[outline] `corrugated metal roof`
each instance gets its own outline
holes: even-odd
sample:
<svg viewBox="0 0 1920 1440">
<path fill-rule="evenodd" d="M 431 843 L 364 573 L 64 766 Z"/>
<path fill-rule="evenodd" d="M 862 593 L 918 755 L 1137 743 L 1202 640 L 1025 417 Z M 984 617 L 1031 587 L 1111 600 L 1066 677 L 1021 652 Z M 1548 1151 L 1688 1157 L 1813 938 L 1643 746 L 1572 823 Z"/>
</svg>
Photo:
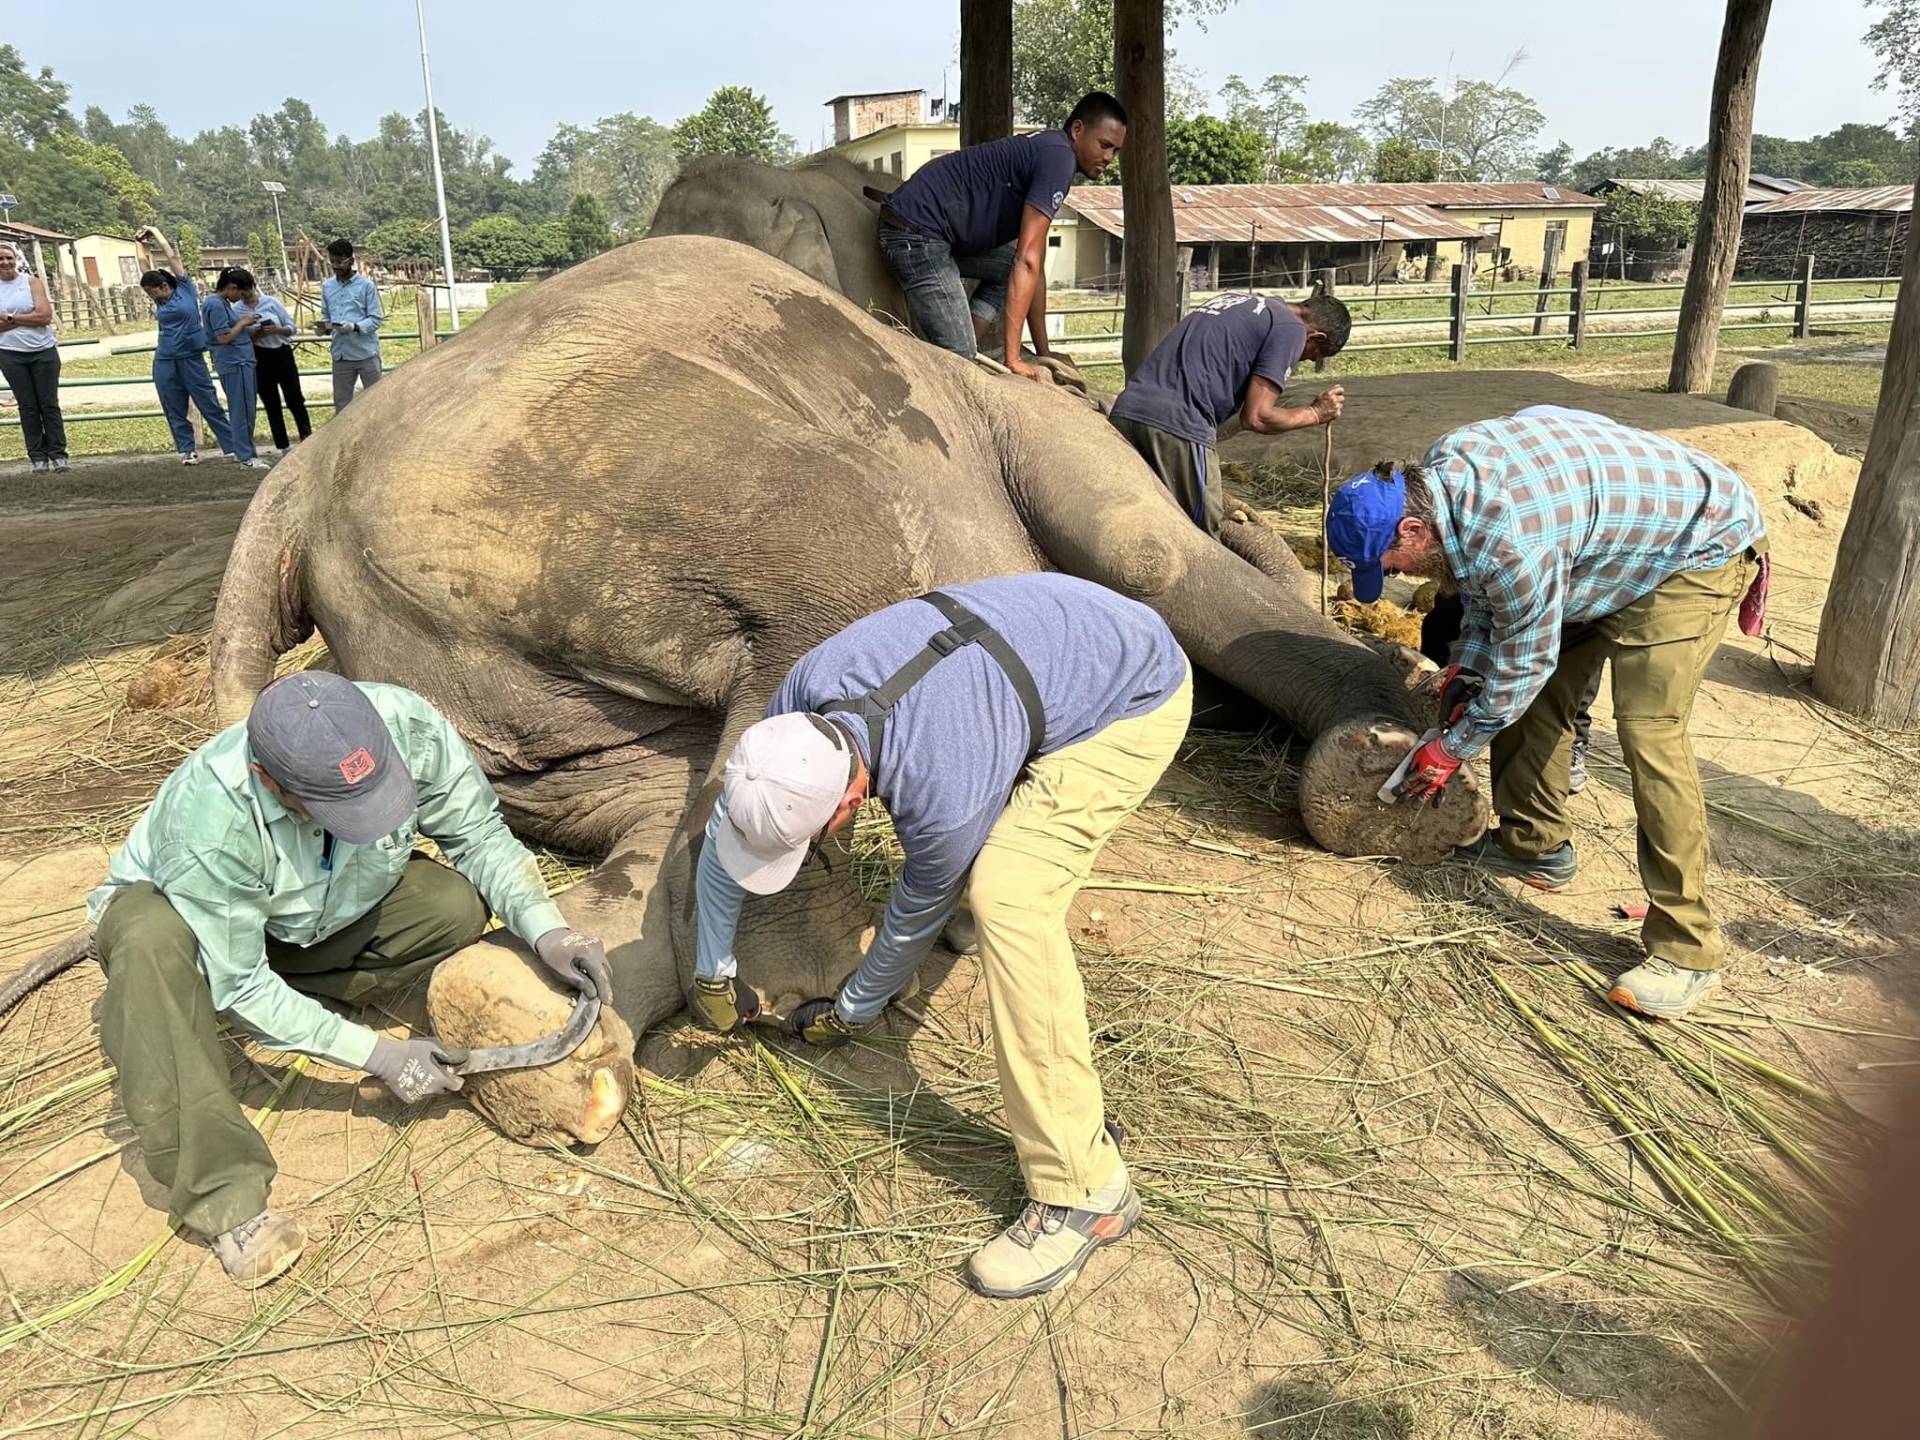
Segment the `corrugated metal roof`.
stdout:
<svg viewBox="0 0 1920 1440">
<path fill-rule="evenodd" d="M 8 222 L 0 223 L 0 233 L 9 233 L 31 237 L 36 237 L 43 240 L 68 241 L 75 237 L 22 222 Z"/>
<path fill-rule="evenodd" d="M 1263 243 L 1370 243 L 1382 239 L 1381 219 L 1387 220 L 1383 238 L 1390 241 L 1476 239 L 1480 232 L 1436 210 L 1420 205 L 1333 206 L 1296 204 L 1276 206 L 1242 205 L 1227 207 L 1202 202 L 1201 194 L 1229 187 L 1175 187 L 1175 236 L 1177 243 L 1246 242 L 1256 239 Z M 1120 205 L 1108 202 L 1108 196 L 1118 199 L 1117 187 L 1075 187 L 1065 203 L 1090 222 L 1110 234 L 1123 235 L 1124 221 Z M 1183 191 L 1196 197 L 1192 202 L 1182 202 Z M 1230 187 L 1279 189 L 1287 187 Z"/>
<path fill-rule="evenodd" d="M 1644 195 L 1653 195 L 1672 200 L 1698 203 L 1703 199 L 1705 180 L 1696 179 L 1616 178 L 1609 182 L 1614 186 Z M 1753 204 L 1779 198 L 1782 192 L 1777 186 L 1770 186 L 1750 181 L 1746 191 L 1746 203 Z"/>
<path fill-rule="evenodd" d="M 1431 184 L 1323 184 L 1174 186 L 1176 209 L 1180 206 L 1182 193 L 1192 194 L 1193 202 L 1218 209 L 1319 207 L 1395 207 L 1422 206 L 1481 209 L 1598 207 L 1600 200 L 1573 190 L 1531 182 L 1524 184 L 1435 183 Z M 1076 187 L 1075 192 L 1109 191 L 1111 198 L 1090 203 L 1119 210 L 1121 187 Z"/>
<path fill-rule="evenodd" d="M 1777 197 L 1747 211 L 1751 215 L 1809 212 L 1881 212 L 1910 213 L 1913 208 L 1914 188 L 1911 184 L 1860 189 L 1831 189 L 1807 188 Z"/>
</svg>

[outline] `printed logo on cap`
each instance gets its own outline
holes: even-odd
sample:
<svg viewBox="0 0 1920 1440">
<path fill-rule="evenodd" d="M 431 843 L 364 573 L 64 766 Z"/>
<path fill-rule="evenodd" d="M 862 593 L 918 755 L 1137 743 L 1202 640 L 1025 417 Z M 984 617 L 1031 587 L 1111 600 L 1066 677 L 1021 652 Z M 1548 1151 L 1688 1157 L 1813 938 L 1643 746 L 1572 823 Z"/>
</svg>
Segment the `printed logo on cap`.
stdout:
<svg viewBox="0 0 1920 1440">
<path fill-rule="evenodd" d="M 372 774 L 375 768 L 375 761 L 366 748 L 362 747 L 351 753 L 340 762 L 338 768 L 349 785 L 356 785 Z"/>
</svg>

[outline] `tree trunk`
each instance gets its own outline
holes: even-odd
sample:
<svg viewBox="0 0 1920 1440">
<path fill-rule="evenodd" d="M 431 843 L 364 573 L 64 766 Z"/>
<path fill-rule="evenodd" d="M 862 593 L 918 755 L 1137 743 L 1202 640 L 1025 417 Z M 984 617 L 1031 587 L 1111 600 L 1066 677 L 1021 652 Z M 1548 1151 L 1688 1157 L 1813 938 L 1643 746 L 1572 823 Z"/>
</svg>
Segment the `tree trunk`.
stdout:
<svg viewBox="0 0 1920 1440">
<path fill-rule="evenodd" d="M 1129 378 L 1177 321 L 1177 281 L 1174 262 L 1174 218 L 1165 139 L 1165 0 L 1115 0 L 1115 71 L 1118 98 L 1130 120 L 1122 153 L 1125 307 L 1122 362 Z"/>
<path fill-rule="evenodd" d="M 1814 692 L 1827 703 L 1895 729 L 1920 728 L 1920 226 L 1909 226 L 1901 285 L 1889 339 L 1876 418 L 1841 543 L 1821 622 L 1814 673 Z"/>
<path fill-rule="evenodd" d="M 961 0 L 960 70 L 961 74 L 961 145 L 970 145 L 1008 137 L 1013 133 L 1012 60 L 1012 0 Z"/>
<path fill-rule="evenodd" d="M 1721 315 L 1738 252 L 1751 159 L 1752 126 L 1761 51 L 1772 0 L 1728 0 L 1712 95 L 1705 183 L 1670 371 L 1669 390 L 1675 393 L 1703 393 L 1711 388 Z"/>
</svg>

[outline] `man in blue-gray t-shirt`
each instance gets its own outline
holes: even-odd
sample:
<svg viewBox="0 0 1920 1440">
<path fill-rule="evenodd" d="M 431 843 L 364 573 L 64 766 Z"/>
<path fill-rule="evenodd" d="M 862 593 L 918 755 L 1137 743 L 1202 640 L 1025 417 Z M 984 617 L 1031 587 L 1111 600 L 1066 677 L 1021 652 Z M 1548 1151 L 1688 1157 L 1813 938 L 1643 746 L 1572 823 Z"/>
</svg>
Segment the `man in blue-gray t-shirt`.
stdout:
<svg viewBox="0 0 1920 1440">
<path fill-rule="evenodd" d="M 893 192 L 882 206 L 876 237 L 884 259 L 904 290 L 914 324 L 927 341 L 971 359 L 992 320 L 1005 309 L 1005 364 L 1017 373 L 1037 378 L 1039 373 L 1021 358 L 1021 324 L 1030 323 L 1034 353 L 1046 356 L 1044 264 L 1048 229 L 1078 173 L 1093 178 L 1105 171 L 1125 141 L 1126 113 L 1114 96 L 1093 91 L 1077 104 L 1063 128 L 972 145 L 932 160 Z M 980 282 L 970 305 L 962 282 L 966 278 Z"/>
<path fill-rule="evenodd" d="M 1213 535 L 1218 532 L 1224 508 L 1215 438 L 1219 429 L 1237 414 L 1245 430 L 1268 435 L 1332 422 L 1342 413 L 1344 389 L 1334 385 L 1305 407 L 1285 407 L 1280 400 L 1292 368 L 1302 360 L 1322 360 L 1339 353 L 1349 338 L 1351 323 L 1347 309 L 1337 298 L 1316 294 L 1300 304 L 1253 293 L 1220 295 L 1182 318 L 1138 368 L 1112 407 L 1110 418 L 1167 487 L 1185 515 Z"/>
<path fill-rule="evenodd" d="M 1092 583 L 1050 572 L 981 580 L 897 604 L 857 622 L 803 656 L 731 754 L 697 865 L 698 945 L 695 997 L 703 1017 L 724 1031 L 760 1013 L 755 992 L 734 980 L 733 938 L 744 896 L 784 890 L 817 840 L 845 829 L 869 795 L 885 803 L 906 860 L 865 960 L 835 996 L 806 1001 L 784 1019 L 788 1031 L 817 1044 L 845 1044 L 912 976 L 967 893 L 990 1006 L 1004 1110 L 1031 1198 L 1017 1223 L 971 1257 L 967 1275 L 977 1291 L 1001 1299 L 1037 1294 L 1070 1280 L 1094 1248 L 1124 1236 L 1138 1219 L 1139 1203 L 1105 1122 L 1081 986 L 1066 925 L 1067 909 L 1107 839 L 1151 791 L 1184 737 L 1191 709 L 1191 670 L 1165 622 L 1146 606 Z"/>
</svg>

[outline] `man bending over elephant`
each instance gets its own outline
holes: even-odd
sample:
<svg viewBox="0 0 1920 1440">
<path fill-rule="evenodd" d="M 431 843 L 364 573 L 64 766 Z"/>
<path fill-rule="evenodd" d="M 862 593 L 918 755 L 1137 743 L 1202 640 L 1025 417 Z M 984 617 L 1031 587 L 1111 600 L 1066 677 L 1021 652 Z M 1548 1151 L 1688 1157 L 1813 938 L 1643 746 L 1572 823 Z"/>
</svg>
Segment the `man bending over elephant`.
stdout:
<svg viewBox="0 0 1920 1440">
<path fill-rule="evenodd" d="M 1334 385 L 1304 407 L 1285 407 L 1280 401 L 1291 369 L 1302 360 L 1323 360 L 1339 353 L 1350 338 L 1351 320 L 1346 306 L 1336 298 L 1317 294 L 1298 304 L 1251 293 L 1219 296 L 1185 316 L 1150 353 L 1113 404 L 1110 420 L 1164 483 L 1184 513 L 1212 535 L 1219 532 L 1224 504 L 1216 442 L 1218 428 L 1238 414 L 1244 429 L 1259 434 L 1275 434 L 1333 422 L 1343 412 L 1344 388 Z"/>
<path fill-rule="evenodd" d="M 229 1089 L 228 1068 L 217 1034 L 217 1011 L 268 1047 L 306 1053 L 377 1076 L 404 1103 L 461 1088 L 448 1053 L 429 1038 L 391 1039 L 338 1015 L 311 996 L 351 1004 L 404 988 L 480 936 L 493 909 L 564 983 L 610 999 L 610 980 L 600 942 L 570 930 L 542 881 L 534 859 L 506 829 L 490 786 L 451 723 L 411 690 L 308 671 L 282 679 L 262 692 L 245 722 L 231 726 L 192 754 L 166 781 L 87 902 L 108 982 L 101 1010 L 102 1037 L 152 1178 L 170 1189 L 170 1211 L 211 1242 L 228 1276 L 246 1289 L 265 1284 L 292 1266 L 305 1243 L 299 1224 L 266 1208 L 275 1159 Z M 435 839 L 455 870 L 413 851 L 416 833 Z"/>
<path fill-rule="evenodd" d="M 1068 907 L 1107 839 L 1148 794 L 1174 755 L 1191 715 L 1191 671 L 1165 622 L 1149 608 L 1105 588 L 1061 574 L 1040 572 L 974 582 L 893 605 L 857 622 L 803 656 L 730 756 L 696 870 L 699 914 L 696 996 L 707 1020 L 724 1030 L 758 1014 L 753 991 L 735 983 L 732 944 L 743 895 L 785 889 L 818 838 L 844 830 L 868 795 L 884 801 L 906 857 L 885 915 L 861 965 L 834 997 L 808 1001 L 786 1018 L 787 1029 L 816 1044 L 840 1045 L 874 1017 L 917 970 L 965 891 L 972 902 L 1006 1115 L 1030 1199 L 1016 1223 L 971 1256 L 968 1279 L 982 1295 L 1017 1299 L 1070 1281 L 1096 1247 L 1120 1239 L 1136 1224 L 1141 1207 L 1105 1122 L 1081 987 L 1065 922 Z"/>
<path fill-rule="evenodd" d="M 1615 722 L 1637 809 L 1639 874 L 1650 899 L 1641 937 L 1649 958 L 1617 978 L 1610 998 L 1648 1016 L 1680 1019 L 1719 991 L 1726 944 L 1705 898 L 1709 840 L 1703 793 L 1687 729 L 1693 701 L 1730 615 L 1738 606 L 1744 632 L 1759 634 L 1767 569 L 1763 518 L 1750 488 L 1730 468 L 1676 441 L 1598 417 L 1562 412 L 1484 421 L 1442 435 L 1419 466 L 1397 473 L 1388 464 L 1344 484 L 1333 500 L 1328 528 L 1329 548 L 1351 564 L 1356 599 L 1377 600 L 1388 569 L 1459 589 L 1469 602 L 1460 649 L 1440 692 L 1441 733 L 1415 750 L 1398 794 L 1419 804 L 1441 792 L 1461 765 L 1491 745 L 1495 832 L 1456 851 L 1457 858 L 1546 891 L 1564 888 L 1578 873 L 1568 806 L 1573 720 L 1599 667 L 1611 661 Z"/>
<path fill-rule="evenodd" d="M 1047 232 L 1077 173 L 1093 178 L 1105 171 L 1124 143 L 1127 118 L 1118 100 L 1103 92 L 1092 92 L 1076 105 L 1063 128 L 971 145 L 929 162 L 885 199 L 876 233 L 882 256 L 904 291 L 920 335 L 933 344 L 971 359 L 992 320 L 1005 309 L 1005 364 L 1017 373 L 1037 379 L 1040 373 L 1021 358 L 1021 324 L 1030 322 L 1034 353 L 1046 356 L 1044 268 Z M 970 307 L 962 280 L 980 281 Z"/>
</svg>

